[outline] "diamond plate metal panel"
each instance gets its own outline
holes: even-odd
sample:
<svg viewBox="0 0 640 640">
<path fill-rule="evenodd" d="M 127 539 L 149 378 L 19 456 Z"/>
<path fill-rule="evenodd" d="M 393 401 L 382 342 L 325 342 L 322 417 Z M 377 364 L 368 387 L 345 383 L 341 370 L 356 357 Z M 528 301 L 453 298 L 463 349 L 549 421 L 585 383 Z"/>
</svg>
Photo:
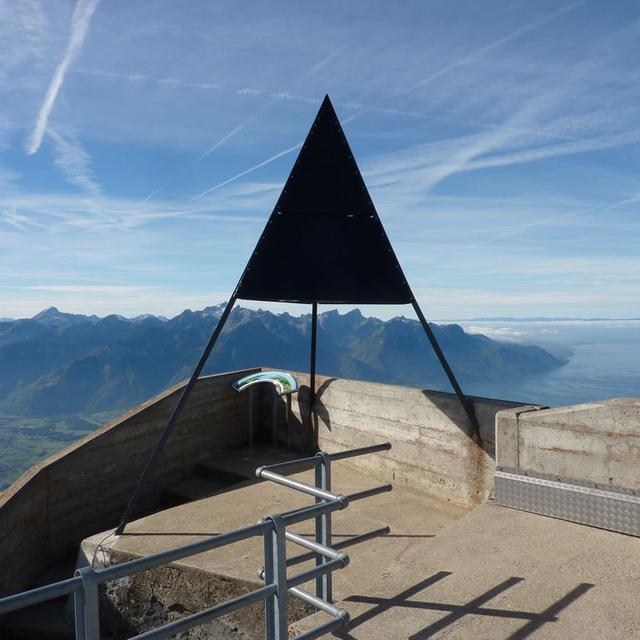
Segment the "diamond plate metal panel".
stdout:
<svg viewBox="0 0 640 640">
<path fill-rule="evenodd" d="M 640 497 L 607 490 L 593 488 L 512 473 L 497 471 L 495 475 L 495 500 L 497 504 L 530 512 L 636 536 L 640 536 Z"/>
</svg>

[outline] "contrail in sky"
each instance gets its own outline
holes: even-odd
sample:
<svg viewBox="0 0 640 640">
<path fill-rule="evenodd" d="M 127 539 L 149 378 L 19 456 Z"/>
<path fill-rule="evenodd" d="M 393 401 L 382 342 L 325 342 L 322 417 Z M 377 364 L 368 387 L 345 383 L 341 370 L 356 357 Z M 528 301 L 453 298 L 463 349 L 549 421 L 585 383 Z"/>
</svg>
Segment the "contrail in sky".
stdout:
<svg viewBox="0 0 640 640">
<path fill-rule="evenodd" d="M 438 71 L 424 78 L 414 85 L 402 93 L 408 93 L 425 85 L 433 80 L 446 74 L 450 71 L 475 59 L 510 41 L 530 32 L 564 14 L 584 4 L 587 0 L 579 0 L 563 7 L 526 25 L 507 35 L 463 57 L 444 67 Z"/>
<path fill-rule="evenodd" d="M 303 143 L 299 143 L 282 151 L 281 151 L 264 161 L 247 169 L 236 175 L 214 186 L 191 198 L 191 201 L 197 200 L 210 193 L 244 176 L 272 162 L 281 157 L 301 148 Z"/>
<path fill-rule="evenodd" d="M 449 72 L 459 66 L 469 62 L 508 42 L 536 29 L 546 23 L 584 4 L 587 0 L 578 0 L 523 26 L 511 33 L 482 47 L 435 72 L 399 94 L 400 95 L 408 93 Z M 228 179 L 193 197 L 192 200 L 196 200 L 242 177 L 299 148 L 301 143 L 277 154 L 266 160 Z M 273 99 L 255 114 L 232 130 L 200 157 L 198 161 L 202 159 L 240 131 L 261 112 L 273 103 Z M 306 74 L 298 82 L 313 74 L 344 49 L 344 46 L 328 56 Z M 343 125 L 353 121 L 377 103 L 373 103 L 344 120 Z"/>
<path fill-rule="evenodd" d="M 446 66 L 426 77 L 410 87 L 396 94 L 396 97 L 408 94 L 434 80 L 445 75 L 456 68 L 465 64 L 479 57 L 508 42 L 534 30 L 546 23 L 584 4 L 588 0 L 579 0 L 565 6 L 530 23 L 521 27 L 513 32 L 502 37 L 478 49 Z M 364 113 L 369 110 L 373 110 L 385 98 L 381 98 L 370 105 L 364 107 L 359 111 L 353 114 L 343 121 L 344 125 L 358 118 Z"/>
<path fill-rule="evenodd" d="M 505 36 L 481 48 L 445 67 L 402 92 L 399 95 L 408 93 L 434 79 L 447 73 L 456 67 L 472 60 L 507 42 L 533 30 L 551 20 L 585 3 L 587 0 L 579 0 L 528 24 Z M 291 151 L 292 148 L 265 161 L 235 176 L 227 181 L 223 182 L 193 198 L 197 199 L 216 189 L 257 169 Z M 348 124 L 368 110 L 375 108 L 380 100 L 364 107 L 359 111 L 343 120 L 343 124 Z M 336 55 L 337 52 L 328 57 Z"/>
<path fill-rule="evenodd" d="M 48 120 L 58 94 L 62 86 L 69 67 L 79 54 L 89 29 L 91 18 L 101 0 L 78 0 L 72 15 L 70 36 L 64 56 L 55 71 L 37 117 L 34 129 L 28 141 L 26 148 L 27 155 L 31 155 L 37 152 L 41 144 Z"/>
<path fill-rule="evenodd" d="M 500 240 L 520 234 L 522 232 L 532 228 L 574 217 L 597 212 L 603 212 L 612 210 L 624 205 L 629 204 L 638 200 L 638 198 L 626 198 L 626 199 L 618 201 L 604 207 L 600 205 L 545 218 L 518 226 L 478 243 L 468 245 L 463 249 L 474 248 L 478 248 L 494 242 Z"/>
<path fill-rule="evenodd" d="M 226 134 L 199 157 L 196 162 L 199 162 L 209 155 L 219 147 L 234 136 L 241 131 L 261 114 L 275 103 L 278 97 L 273 97 L 253 114 Z M 291 90 L 308 78 L 312 76 L 320 70 L 334 58 L 338 55 L 347 47 L 346 43 L 328 55 L 309 70 L 291 86 Z M 282 93 L 289 93 L 290 90 L 288 90 Z"/>
<path fill-rule="evenodd" d="M 279 96 L 288 94 L 292 88 L 293 89 L 304 81 L 318 72 L 334 58 L 340 54 L 348 45 L 346 44 L 341 46 L 326 56 L 311 68 L 292 85 L 289 90 L 276 94 L 272 94 L 271 98 L 261 107 L 249 117 L 226 134 L 211 146 L 190 165 L 191 167 L 195 166 L 229 140 L 244 129 L 261 114 L 271 107 L 274 103 L 280 99 Z M 174 177 L 143 199 L 140 203 L 146 203 L 175 181 Z M 274 158 L 258 165 L 250 170 L 241 174 L 244 175 L 266 164 L 276 158 Z M 192 198 L 192 200 L 199 199 L 207 191 Z M 237 176 L 223 183 L 223 185 L 234 180 L 240 176 Z M 221 184 L 211 189 L 212 190 L 218 188 Z"/>
</svg>

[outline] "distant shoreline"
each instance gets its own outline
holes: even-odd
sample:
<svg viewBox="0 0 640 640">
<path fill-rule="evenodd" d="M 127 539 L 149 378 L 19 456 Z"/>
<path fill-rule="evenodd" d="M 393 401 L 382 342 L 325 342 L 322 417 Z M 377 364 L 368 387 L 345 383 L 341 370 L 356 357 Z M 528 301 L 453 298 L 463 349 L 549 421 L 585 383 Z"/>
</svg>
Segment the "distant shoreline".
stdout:
<svg viewBox="0 0 640 640">
<path fill-rule="evenodd" d="M 586 318 L 574 317 L 474 317 L 462 319 L 448 319 L 438 320 L 438 322 L 567 322 L 571 321 L 590 322 L 595 322 L 614 321 L 619 322 L 640 321 L 640 317 L 623 318 L 607 317 Z"/>
</svg>

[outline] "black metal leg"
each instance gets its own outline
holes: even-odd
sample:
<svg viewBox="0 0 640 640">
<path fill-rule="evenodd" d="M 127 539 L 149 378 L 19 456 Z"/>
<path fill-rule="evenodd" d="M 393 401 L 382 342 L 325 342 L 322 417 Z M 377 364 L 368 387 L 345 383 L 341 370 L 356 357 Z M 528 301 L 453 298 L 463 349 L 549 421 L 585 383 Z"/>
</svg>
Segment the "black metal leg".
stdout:
<svg viewBox="0 0 640 640">
<path fill-rule="evenodd" d="M 309 415 L 311 416 L 315 407 L 315 395 L 316 387 L 315 383 L 316 367 L 316 354 L 317 332 L 317 302 L 312 302 L 312 309 L 311 340 L 310 371 L 310 391 L 309 400 L 310 404 L 309 409 Z"/>
<path fill-rule="evenodd" d="M 147 462 L 123 514 L 115 533 L 120 535 L 132 516 L 145 484 L 158 459 L 193 388 L 225 324 L 237 298 L 235 292 L 228 302 L 203 352 L 166 425 L 155 448 Z"/>
<path fill-rule="evenodd" d="M 446 374 L 461 404 L 471 423 L 473 430 L 479 442 L 481 438 L 479 425 L 473 405 L 463 393 L 434 335 L 415 298 L 413 298 L 411 303 L 438 359 Z"/>
</svg>

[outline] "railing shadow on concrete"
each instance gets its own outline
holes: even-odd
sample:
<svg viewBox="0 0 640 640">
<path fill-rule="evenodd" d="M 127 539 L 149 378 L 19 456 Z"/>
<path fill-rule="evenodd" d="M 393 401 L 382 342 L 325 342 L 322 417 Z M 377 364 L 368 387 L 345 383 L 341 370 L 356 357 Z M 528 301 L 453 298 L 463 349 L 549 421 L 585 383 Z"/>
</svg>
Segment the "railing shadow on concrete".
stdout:
<svg viewBox="0 0 640 640">
<path fill-rule="evenodd" d="M 408 640 L 425 640 L 435 636 L 448 627 L 459 622 L 466 616 L 482 616 L 522 620 L 525 624 L 503 640 L 524 640 L 546 624 L 558 621 L 561 612 L 596 585 L 588 583 L 580 583 L 541 612 L 504 609 L 488 606 L 489 601 L 525 580 L 524 578 L 511 576 L 463 604 L 458 604 L 417 600 L 410 600 L 430 587 L 454 574 L 449 571 L 439 571 L 416 584 L 391 597 L 377 597 L 358 595 L 349 596 L 343 601 L 373 605 L 372 608 L 352 618 L 344 631 L 340 631 L 334 634 L 343 640 L 356 640 L 350 632 L 358 627 L 393 609 L 407 609 L 440 612 L 446 614 L 439 620 L 408 636 Z"/>
</svg>

